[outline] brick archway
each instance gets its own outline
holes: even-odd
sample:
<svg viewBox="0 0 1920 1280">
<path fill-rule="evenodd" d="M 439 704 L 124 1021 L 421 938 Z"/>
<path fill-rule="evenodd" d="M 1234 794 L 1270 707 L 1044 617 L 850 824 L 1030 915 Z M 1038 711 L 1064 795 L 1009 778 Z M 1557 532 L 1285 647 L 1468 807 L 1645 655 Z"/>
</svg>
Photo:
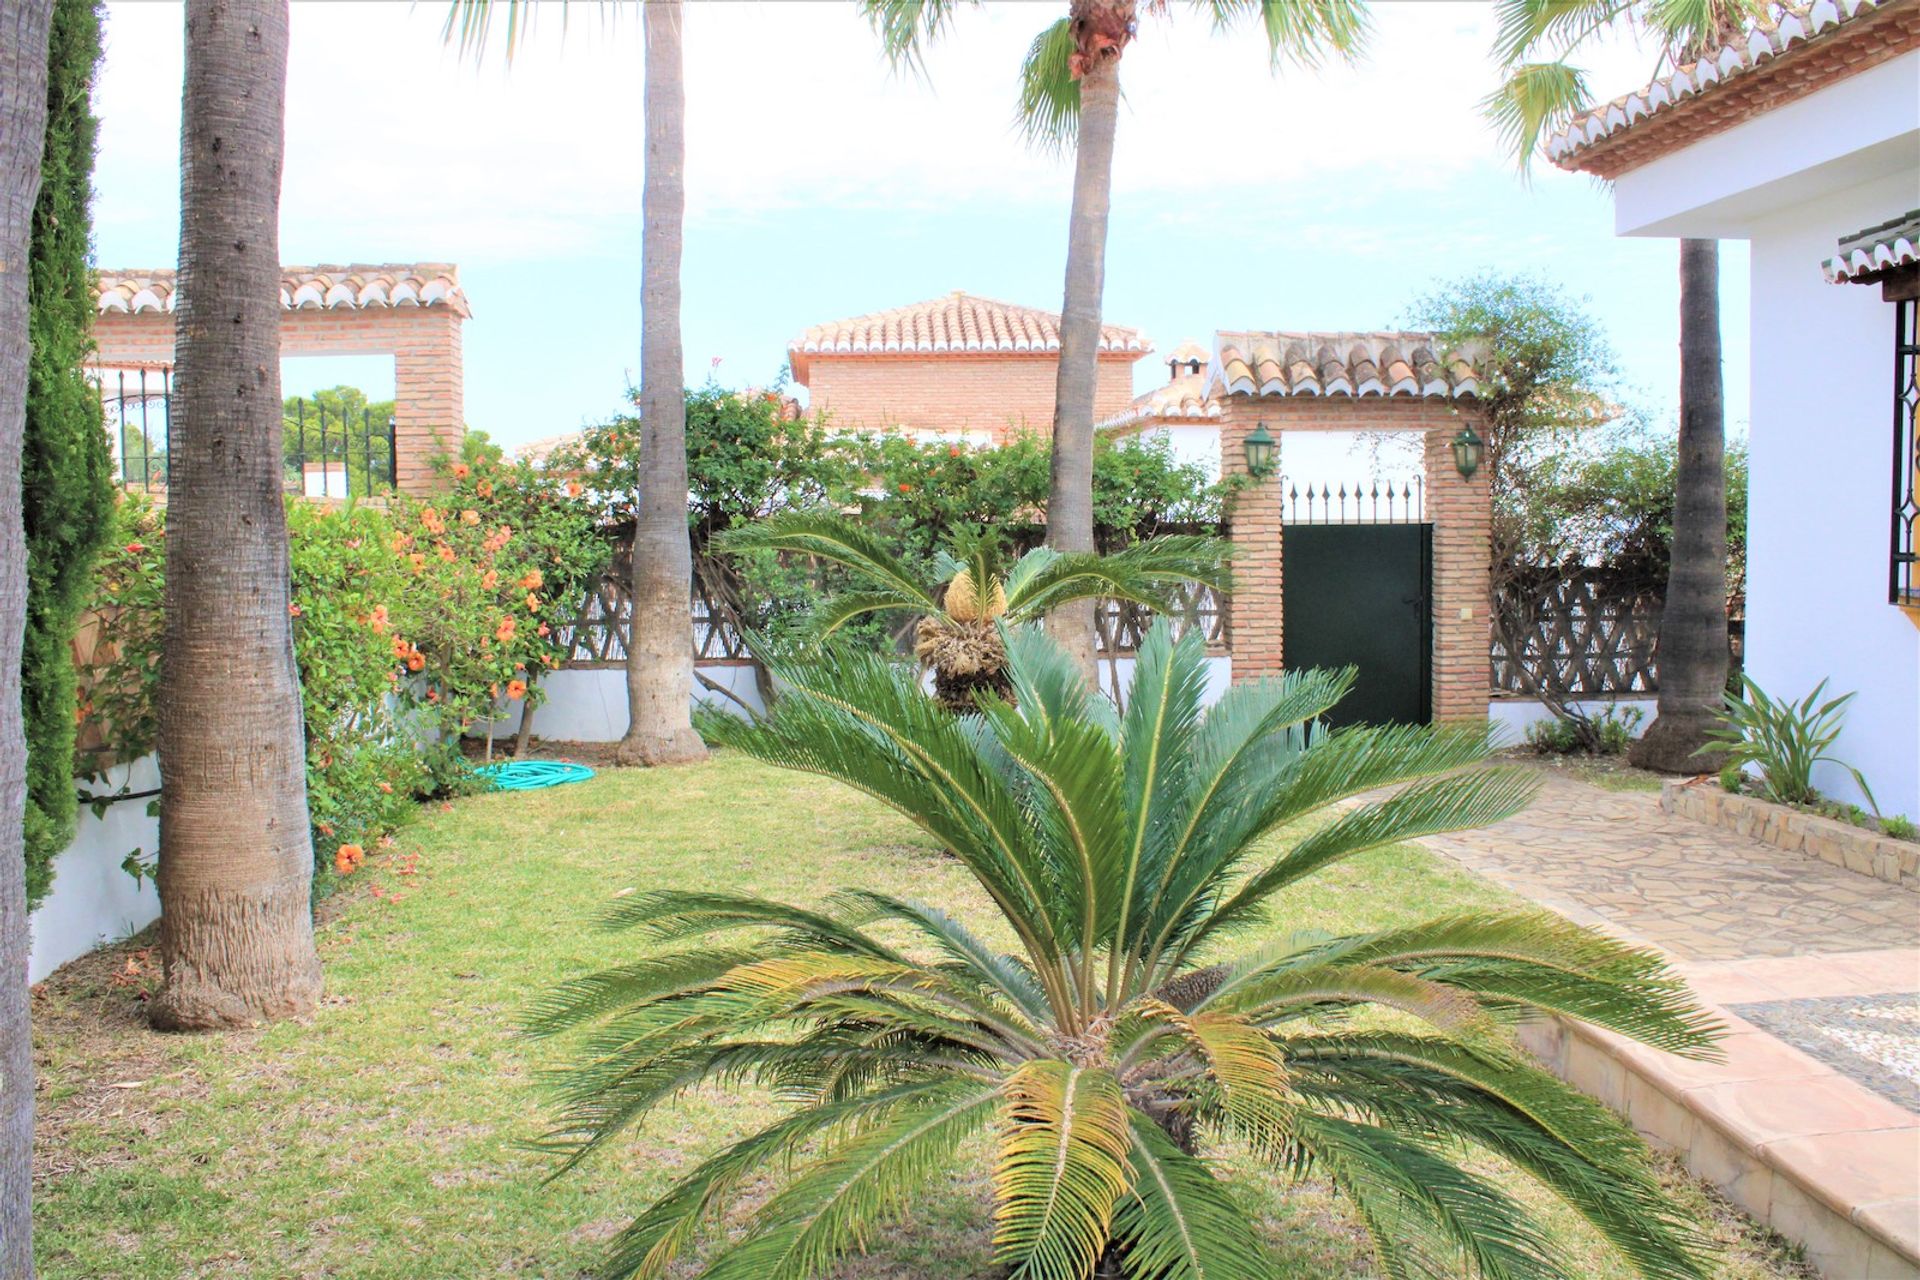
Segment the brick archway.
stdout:
<svg viewBox="0 0 1920 1280">
<path fill-rule="evenodd" d="M 284 267 L 282 281 L 281 355 L 286 356 L 390 355 L 394 358 L 396 483 L 401 491 L 416 492 L 433 487 L 435 457 L 458 454 L 464 435 L 462 324 L 471 313 L 453 263 Z M 170 270 L 101 272 L 96 283 L 95 366 L 106 369 L 170 367 L 174 349 L 175 273 Z"/>
<path fill-rule="evenodd" d="M 1421 506 L 1417 521 L 1431 526 L 1428 594 L 1430 709 L 1435 721 L 1484 721 L 1488 703 L 1491 500 L 1485 471 L 1466 479 L 1455 468 L 1450 444 L 1463 425 L 1478 422 L 1477 379 L 1468 353 L 1441 352 L 1432 334 L 1420 333 L 1234 332 L 1217 332 L 1209 364 L 1200 372 L 1198 345 L 1175 351 L 1169 383 L 1136 400 L 1133 410 L 1107 425 L 1117 431 L 1209 434 L 1223 474 L 1246 476 L 1245 438 L 1259 426 L 1280 440 L 1276 472 L 1237 493 L 1228 516 L 1237 553 L 1230 610 L 1231 653 L 1235 680 L 1278 674 L 1285 667 L 1284 528 L 1302 515 L 1297 501 L 1290 506 L 1288 439 L 1311 431 L 1411 436 L 1419 443 L 1414 491 Z"/>
</svg>

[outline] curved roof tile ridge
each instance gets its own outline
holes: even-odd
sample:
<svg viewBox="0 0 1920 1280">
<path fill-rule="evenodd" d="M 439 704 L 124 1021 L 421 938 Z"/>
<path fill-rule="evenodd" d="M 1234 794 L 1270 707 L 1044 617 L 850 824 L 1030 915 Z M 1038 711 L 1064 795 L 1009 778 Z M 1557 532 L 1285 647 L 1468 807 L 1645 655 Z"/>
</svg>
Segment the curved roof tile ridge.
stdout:
<svg viewBox="0 0 1920 1280">
<path fill-rule="evenodd" d="M 1614 137 L 1695 101 L 1717 97 L 1749 75 L 1789 53 L 1800 54 L 1864 19 L 1917 8 L 1913 0 L 1774 0 L 1740 35 L 1637 89 L 1579 113 L 1547 137 L 1542 147 L 1548 159 L 1561 168 L 1582 169 L 1582 156 Z"/>
<path fill-rule="evenodd" d="M 445 306 L 465 318 L 472 314 L 455 263 L 414 263 L 299 266 L 282 266 L 280 294 L 283 308 L 298 310 L 321 310 Z M 95 274 L 96 309 L 102 313 L 173 312 L 178 305 L 177 272 L 171 268 L 139 270 L 102 270 Z"/>
<path fill-rule="evenodd" d="M 1437 357 L 1435 336 L 1429 333 L 1392 331 L 1363 332 L 1222 331 L 1216 334 L 1213 359 L 1205 378 L 1207 395 L 1277 395 L 1425 397 L 1455 398 L 1478 395 L 1477 350 L 1471 343 Z"/>
</svg>

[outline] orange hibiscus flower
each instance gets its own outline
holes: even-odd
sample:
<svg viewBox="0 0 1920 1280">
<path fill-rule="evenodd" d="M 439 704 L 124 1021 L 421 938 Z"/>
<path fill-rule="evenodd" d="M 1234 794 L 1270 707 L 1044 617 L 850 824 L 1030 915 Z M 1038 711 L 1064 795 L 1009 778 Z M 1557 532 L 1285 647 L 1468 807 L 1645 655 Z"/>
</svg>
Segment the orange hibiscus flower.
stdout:
<svg viewBox="0 0 1920 1280">
<path fill-rule="evenodd" d="M 506 692 L 509 699 L 516 700 L 523 698 L 528 690 L 525 681 L 518 679 L 508 681 Z"/>
<path fill-rule="evenodd" d="M 516 631 L 516 622 L 511 616 L 501 619 L 495 630 L 494 635 L 499 642 L 506 643 L 511 641 Z"/>
</svg>

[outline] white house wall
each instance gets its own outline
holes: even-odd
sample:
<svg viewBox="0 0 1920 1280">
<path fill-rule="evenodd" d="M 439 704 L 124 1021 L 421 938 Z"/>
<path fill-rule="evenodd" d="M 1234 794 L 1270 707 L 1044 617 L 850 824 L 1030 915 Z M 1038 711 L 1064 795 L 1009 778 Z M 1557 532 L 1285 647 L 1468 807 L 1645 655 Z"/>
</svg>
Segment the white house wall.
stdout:
<svg viewBox="0 0 1920 1280">
<path fill-rule="evenodd" d="M 1920 815 L 1920 628 L 1888 601 L 1890 498 L 1892 462 L 1894 309 L 1875 286 L 1829 284 L 1818 268 L 1839 235 L 1882 220 L 1911 205 L 1917 188 L 1912 173 L 1796 206 L 1754 226 L 1752 234 L 1752 386 L 1746 660 L 1748 673 L 1771 695 L 1800 697 L 1825 677 L 1835 692 L 1857 691 L 1836 752 L 1864 771 L 1884 812 Z M 1815 781 L 1827 794 L 1857 798 L 1844 773 L 1829 766 Z"/>
<path fill-rule="evenodd" d="M 1840 191 L 1905 173 L 1904 193 L 1864 220 L 1831 229 L 1815 263 L 1833 254 L 1837 237 L 1909 211 L 1920 199 L 1920 184 L 1913 176 L 1920 165 L 1920 54 L 1919 50 L 1884 63 L 1622 174 L 1615 184 L 1616 231 L 1622 235 L 1745 239 L 1756 222 Z"/>
<path fill-rule="evenodd" d="M 1858 691 L 1836 751 L 1865 772 L 1883 811 L 1920 815 L 1920 629 L 1887 601 L 1893 416 L 1893 309 L 1876 285 L 1829 285 L 1820 270 L 1839 238 L 1907 212 L 1920 198 L 1920 53 L 1910 53 L 1622 174 L 1615 188 L 1617 228 L 1622 234 L 1750 240 L 1752 385 L 1746 662 L 1749 674 L 1771 695 L 1800 698 L 1825 678 L 1834 692 Z M 1815 779 L 1823 792 L 1859 800 L 1844 772 L 1827 767 Z M 1722 320 L 1730 330 L 1744 319 L 1731 313 Z"/>
</svg>

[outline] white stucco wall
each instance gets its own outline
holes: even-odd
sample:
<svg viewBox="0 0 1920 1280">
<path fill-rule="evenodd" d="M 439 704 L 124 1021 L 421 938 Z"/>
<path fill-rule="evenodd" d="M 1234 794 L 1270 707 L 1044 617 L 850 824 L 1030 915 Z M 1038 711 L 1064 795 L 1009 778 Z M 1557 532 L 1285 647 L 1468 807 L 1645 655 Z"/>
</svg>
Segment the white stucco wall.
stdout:
<svg viewBox="0 0 1920 1280">
<path fill-rule="evenodd" d="M 107 806 L 98 819 L 87 806 L 80 809 L 74 841 L 56 858 L 54 883 L 47 897 L 30 918 L 29 982 L 38 982 L 62 964 L 106 943 L 134 933 L 159 917 L 159 899 L 151 878 L 136 882 L 121 865 L 129 852 L 139 847 L 150 859 L 158 849 L 158 819 L 147 814 L 147 799 L 131 799 Z M 88 784 L 87 790 L 103 794 L 122 790 L 145 791 L 159 786 L 157 759 L 151 755 L 113 772 L 105 782 Z"/>
<path fill-rule="evenodd" d="M 1724 315 L 1726 328 L 1750 322 L 1752 333 L 1751 483 L 1746 669 L 1770 695 L 1799 698 L 1825 677 L 1832 692 L 1857 691 L 1835 751 L 1866 773 L 1882 812 L 1920 815 L 1920 629 L 1888 601 L 1890 494 L 1892 479 L 1894 309 L 1874 286 L 1828 284 L 1820 269 L 1840 238 L 1920 205 L 1920 52 L 1858 75 L 1623 175 L 1616 186 L 1617 227 L 1624 234 L 1749 239 L 1752 316 Z M 1860 798 L 1842 770 L 1826 767 L 1815 779 L 1822 790 L 1847 800 Z"/>
</svg>

